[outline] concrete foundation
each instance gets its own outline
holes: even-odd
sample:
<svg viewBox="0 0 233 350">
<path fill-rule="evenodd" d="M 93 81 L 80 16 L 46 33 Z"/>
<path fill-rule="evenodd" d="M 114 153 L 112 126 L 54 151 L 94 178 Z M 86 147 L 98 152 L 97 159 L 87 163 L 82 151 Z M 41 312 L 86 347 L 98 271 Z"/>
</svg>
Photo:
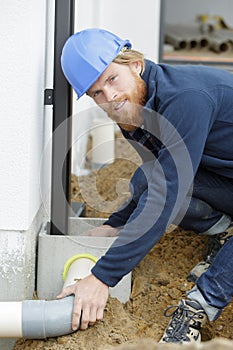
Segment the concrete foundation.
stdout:
<svg viewBox="0 0 233 350">
<path fill-rule="evenodd" d="M 36 252 L 37 238 L 41 228 L 41 222 L 43 221 L 44 213 L 42 207 L 37 214 L 29 229 L 24 231 L 18 231 L 0 230 L 0 301 L 19 301 L 27 299 L 32 299 L 35 288 L 35 276 Z M 0 350 L 10 350 L 14 348 L 16 339 L 10 339 L 0 338 Z"/>
<path fill-rule="evenodd" d="M 48 235 L 45 227 L 39 235 L 38 250 L 38 262 L 37 285 L 37 292 L 39 299 L 43 299 L 50 300 L 55 298 L 60 292 L 63 286 L 62 274 L 64 265 L 70 257 L 77 254 L 88 253 L 95 256 L 96 258 L 100 258 L 106 251 L 108 249 L 115 239 L 114 237 L 89 237 L 84 235 L 83 233 L 96 226 L 100 226 L 104 220 L 102 219 L 76 218 L 69 218 L 69 235 Z M 123 303 L 129 300 L 131 289 L 131 273 L 128 273 L 114 288 L 110 288 L 110 295 L 117 298 Z"/>
</svg>

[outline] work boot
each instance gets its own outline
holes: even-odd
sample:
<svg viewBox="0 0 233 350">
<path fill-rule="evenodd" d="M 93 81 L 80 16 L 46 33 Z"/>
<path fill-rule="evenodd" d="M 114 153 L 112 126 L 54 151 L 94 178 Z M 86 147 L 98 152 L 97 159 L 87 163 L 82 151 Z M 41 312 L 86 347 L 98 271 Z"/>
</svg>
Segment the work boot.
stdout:
<svg viewBox="0 0 233 350">
<path fill-rule="evenodd" d="M 178 305 L 168 307 L 165 311 L 164 315 L 167 317 L 172 317 L 172 318 L 168 325 L 160 342 L 161 343 L 188 343 L 201 342 L 201 335 L 200 331 L 201 327 L 205 324 L 207 320 L 207 316 L 199 303 L 195 301 L 189 300 L 181 300 Z"/>
<path fill-rule="evenodd" d="M 207 248 L 207 254 L 204 261 L 199 262 L 196 266 L 192 269 L 187 277 L 188 282 L 196 282 L 196 281 L 210 266 L 213 262 L 218 252 L 221 248 L 228 240 L 230 238 L 233 236 L 233 224 L 231 224 L 228 229 L 224 232 L 216 235 L 209 236 L 209 240 Z"/>
</svg>

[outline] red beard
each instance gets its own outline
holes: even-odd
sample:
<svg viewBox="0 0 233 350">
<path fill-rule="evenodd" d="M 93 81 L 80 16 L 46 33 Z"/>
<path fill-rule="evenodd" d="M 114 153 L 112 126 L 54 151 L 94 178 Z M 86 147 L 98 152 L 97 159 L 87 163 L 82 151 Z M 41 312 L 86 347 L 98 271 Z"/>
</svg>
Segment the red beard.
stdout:
<svg viewBox="0 0 233 350">
<path fill-rule="evenodd" d="M 132 73 L 134 74 L 136 89 L 130 94 L 125 94 L 120 97 L 113 102 L 109 103 L 102 107 L 107 113 L 110 118 L 114 121 L 122 128 L 127 131 L 131 131 L 137 128 L 142 124 L 142 120 L 141 111 L 146 102 L 146 84 L 136 73 Z M 127 107 L 121 113 L 117 113 L 114 109 L 115 104 L 125 100 L 127 101 Z"/>
</svg>

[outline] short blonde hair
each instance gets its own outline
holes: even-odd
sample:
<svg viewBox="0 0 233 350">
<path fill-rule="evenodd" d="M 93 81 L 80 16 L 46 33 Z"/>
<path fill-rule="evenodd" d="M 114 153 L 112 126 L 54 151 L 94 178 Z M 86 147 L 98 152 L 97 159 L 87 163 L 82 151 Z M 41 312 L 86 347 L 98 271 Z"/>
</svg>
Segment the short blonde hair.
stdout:
<svg viewBox="0 0 233 350">
<path fill-rule="evenodd" d="M 128 64 L 138 61 L 140 61 L 142 65 L 142 69 L 141 74 L 143 73 L 145 69 L 145 65 L 144 54 L 141 53 L 141 52 L 127 48 L 128 47 L 123 47 L 118 55 L 117 55 L 113 61 L 114 63 L 123 64 L 127 65 Z"/>
</svg>

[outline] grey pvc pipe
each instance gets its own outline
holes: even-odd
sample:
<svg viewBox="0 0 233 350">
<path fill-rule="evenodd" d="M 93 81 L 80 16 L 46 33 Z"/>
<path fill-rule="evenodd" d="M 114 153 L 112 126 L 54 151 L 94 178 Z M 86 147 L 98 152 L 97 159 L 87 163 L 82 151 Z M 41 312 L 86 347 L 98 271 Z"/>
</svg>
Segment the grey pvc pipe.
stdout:
<svg viewBox="0 0 233 350">
<path fill-rule="evenodd" d="M 176 49 L 183 49 L 187 48 L 187 41 L 182 37 L 175 35 L 169 33 L 168 35 L 168 32 L 165 36 L 165 38 L 166 42 L 170 44 Z"/>
<path fill-rule="evenodd" d="M 48 301 L 42 300 L 27 300 L 22 302 L 22 337 L 28 339 L 42 339 L 50 337 L 55 337 L 72 333 L 72 316 L 73 308 L 74 296 L 70 296 L 62 299 Z"/>
<path fill-rule="evenodd" d="M 211 49 L 216 52 L 225 52 L 229 50 L 230 48 L 230 43 L 225 40 L 220 39 L 222 38 L 217 38 L 210 41 L 210 49 Z"/>
<path fill-rule="evenodd" d="M 73 332 L 72 327 L 72 319 L 74 299 L 74 295 L 72 295 L 61 299 L 45 301 L 47 300 L 27 300 L 20 302 L 0 302 L 0 337 L 9 338 L 17 338 L 22 337 L 26 339 L 44 339 L 50 337 L 56 337 L 69 334 Z M 73 256 L 67 261 L 64 267 L 63 275 L 64 283 L 63 287 L 66 287 L 75 283 L 77 279 L 81 279 L 88 275 L 96 262 L 97 258 L 89 254 L 86 253 Z"/>
<path fill-rule="evenodd" d="M 165 30 L 165 41 L 170 44 L 174 46 L 175 49 L 191 49 L 197 47 L 201 48 L 203 47 L 207 47 L 209 42 L 208 43 L 208 39 L 206 35 L 201 33 L 197 26 L 188 26 L 166 25 Z"/>
<path fill-rule="evenodd" d="M 50 337 L 55 337 L 72 333 L 72 318 L 74 297 L 73 295 L 62 299 L 45 301 L 46 300 L 27 300 L 20 302 L 0 302 L 0 338 L 15 338 L 36 339 L 42 339 Z"/>
</svg>

